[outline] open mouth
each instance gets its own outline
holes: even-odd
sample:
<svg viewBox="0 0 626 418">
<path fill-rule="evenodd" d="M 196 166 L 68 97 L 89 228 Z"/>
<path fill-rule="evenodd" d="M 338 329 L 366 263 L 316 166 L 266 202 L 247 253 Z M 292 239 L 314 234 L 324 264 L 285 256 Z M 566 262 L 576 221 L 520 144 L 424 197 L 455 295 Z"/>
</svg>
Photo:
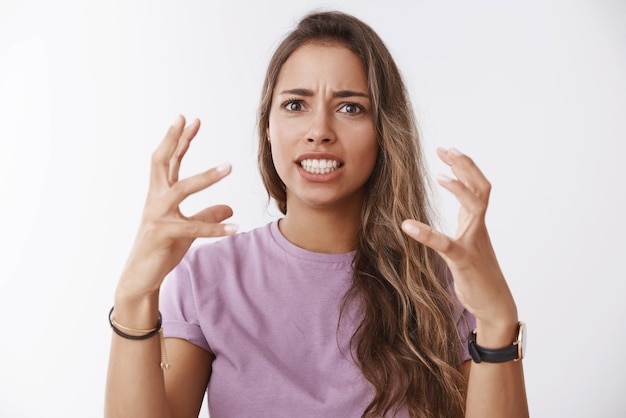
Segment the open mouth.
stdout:
<svg viewBox="0 0 626 418">
<path fill-rule="evenodd" d="M 336 170 L 343 165 L 343 164 L 338 161 L 329 159 L 305 159 L 300 162 L 301 167 L 307 172 L 317 174 L 325 174 L 330 173 Z"/>
</svg>

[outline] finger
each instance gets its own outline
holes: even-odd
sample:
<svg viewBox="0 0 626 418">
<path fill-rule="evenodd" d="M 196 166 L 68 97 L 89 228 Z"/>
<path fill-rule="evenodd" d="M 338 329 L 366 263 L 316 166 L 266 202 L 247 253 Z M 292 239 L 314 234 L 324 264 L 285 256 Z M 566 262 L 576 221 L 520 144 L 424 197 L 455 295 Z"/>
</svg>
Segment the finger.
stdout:
<svg viewBox="0 0 626 418">
<path fill-rule="evenodd" d="M 402 230 L 413 239 L 431 248 L 446 258 L 453 258 L 460 252 L 459 248 L 451 238 L 444 234 L 423 223 L 410 219 L 403 221 L 401 226 Z"/>
<path fill-rule="evenodd" d="M 437 179 L 439 184 L 454 195 L 462 206 L 467 212 L 476 216 L 484 216 L 487 209 L 487 202 L 482 200 L 471 190 L 464 184 L 458 180 L 456 180 L 444 175 L 439 175 Z"/>
<path fill-rule="evenodd" d="M 169 222 L 161 225 L 161 231 L 163 235 L 178 238 L 190 238 L 192 239 L 201 237 L 205 238 L 227 236 L 236 233 L 238 226 L 234 224 L 227 224 L 189 220 L 183 221 Z"/>
<path fill-rule="evenodd" d="M 169 175 L 169 162 L 172 154 L 176 149 L 178 145 L 178 140 L 184 128 L 185 120 L 183 116 L 179 115 L 175 119 L 171 126 L 169 128 L 164 138 L 152 155 L 151 166 L 151 174 L 150 178 L 151 184 L 160 185 L 162 186 L 169 185 L 168 181 Z"/>
<path fill-rule="evenodd" d="M 185 127 L 179 139 L 176 149 L 170 158 L 169 165 L 169 184 L 172 184 L 178 181 L 179 171 L 182 159 L 189 148 L 190 143 L 197 133 L 200 127 L 200 122 L 197 118 L 189 125 Z"/>
<path fill-rule="evenodd" d="M 450 166 L 455 176 L 473 192 L 475 193 L 477 197 L 487 203 L 492 186 L 482 172 L 471 158 L 457 150 L 453 148 L 446 150 L 442 148 L 437 148 L 438 155 L 443 162 Z"/>
<path fill-rule="evenodd" d="M 227 162 L 207 171 L 179 181 L 173 184 L 171 188 L 171 203 L 177 205 L 190 195 L 198 192 L 214 184 L 230 173 L 231 169 L 231 165 Z"/>
<path fill-rule="evenodd" d="M 196 221 L 218 223 L 230 218 L 233 214 L 232 208 L 226 205 L 216 205 L 204 209 L 188 218 Z"/>
</svg>

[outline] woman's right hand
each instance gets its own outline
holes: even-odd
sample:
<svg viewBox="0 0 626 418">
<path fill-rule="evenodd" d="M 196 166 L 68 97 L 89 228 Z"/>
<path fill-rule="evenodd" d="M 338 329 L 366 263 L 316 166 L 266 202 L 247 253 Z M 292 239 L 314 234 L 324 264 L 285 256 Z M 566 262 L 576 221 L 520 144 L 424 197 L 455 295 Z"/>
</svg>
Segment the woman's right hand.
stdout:
<svg viewBox="0 0 626 418">
<path fill-rule="evenodd" d="M 217 237 L 233 234 L 237 229 L 237 225 L 220 223 L 232 215 L 232 209 L 224 204 L 208 207 L 189 217 L 183 215 L 179 208 L 180 203 L 187 197 L 212 185 L 230 173 L 230 164 L 224 164 L 180 181 L 178 177 L 181 162 L 200 126 L 200 121 L 196 120 L 185 127 L 185 118 L 179 115 L 169 129 L 165 137 L 152 156 L 149 189 L 141 221 L 134 244 L 117 289 L 117 298 L 134 299 L 157 294 L 166 275 L 178 264 L 197 237 Z"/>
</svg>

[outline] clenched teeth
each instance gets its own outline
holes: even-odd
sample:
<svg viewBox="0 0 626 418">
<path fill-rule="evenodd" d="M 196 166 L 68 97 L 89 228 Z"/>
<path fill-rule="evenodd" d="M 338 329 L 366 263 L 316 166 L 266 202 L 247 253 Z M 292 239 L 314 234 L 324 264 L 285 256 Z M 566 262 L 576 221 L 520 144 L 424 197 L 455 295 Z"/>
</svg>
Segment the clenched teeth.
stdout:
<svg viewBox="0 0 626 418">
<path fill-rule="evenodd" d="M 326 174 L 331 172 L 335 170 L 340 166 L 339 162 L 335 160 L 323 159 L 308 159 L 301 161 L 300 166 L 306 171 L 311 173 L 320 174 Z"/>
</svg>

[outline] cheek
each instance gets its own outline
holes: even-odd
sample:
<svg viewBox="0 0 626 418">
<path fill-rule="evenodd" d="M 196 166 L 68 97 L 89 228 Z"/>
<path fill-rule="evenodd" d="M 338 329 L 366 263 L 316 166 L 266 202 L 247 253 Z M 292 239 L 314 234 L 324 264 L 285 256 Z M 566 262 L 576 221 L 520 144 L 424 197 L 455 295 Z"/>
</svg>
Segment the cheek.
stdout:
<svg viewBox="0 0 626 418">
<path fill-rule="evenodd" d="M 275 167 L 280 177 L 283 177 L 285 168 L 289 161 L 288 150 L 288 144 L 290 140 L 290 136 L 293 136 L 293 130 L 288 129 L 285 124 L 278 121 L 270 116 L 270 125 L 268 129 L 268 133 L 270 144 L 272 159 Z"/>
<path fill-rule="evenodd" d="M 283 120 L 279 117 L 273 117 L 270 114 L 269 122 L 268 135 L 270 139 L 270 144 L 275 165 L 278 167 L 280 164 L 285 165 L 285 161 L 292 161 L 290 160 L 296 156 L 293 155 L 294 147 L 298 145 L 299 140 L 304 134 L 299 124 Z"/>
<path fill-rule="evenodd" d="M 364 161 L 368 162 L 366 163 L 368 167 L 368 178 L 372 173 L 376 165 L 377 159 L 377 155 L 378 153 L 377 148 L 373 148 L 375 149 L 370 149 L 364 157 Z"/>
<path fill-rule="evenodd" d="M 271 139 L 275 139 L 284 142 L 291 141 L 305 133 L 303 124 L 295 120 L 291 120 L 287 118 L 282 118 L 278 115 L 273 117 L 270 113 L 268 133 Z"/>
<path fill-rule="evenodd" d="M 276 152 L 280 152 L 280 145 L 285 139 L 288 132 L 283 122 L 282 124 L 278 119 L 278 118 L 270 116 L 269 120 L 268 135 L 271 145 L 273 154 Z"/>
<path fill-rule="evenodd" d="M 354 139 L 352 143 L 352 148 L 359 157 L 360 160 L 367 164 L 374 164 L 377 158 L 378 148 L 378 143 L 375 135 L 371 129 L 363 129 L 360 135 L 355 135 Z"/>
<path fill-rule="evenodd" d="M 370 137 L 367 141 L 359 150 L 359 159 L 362 163 L 362 167 L 363 173 L 366 177 L 370 176 L 374 169 L 376 164 L 379 150 L 378 149 L 378 144 L 375 137 Z"/>
</svg>

